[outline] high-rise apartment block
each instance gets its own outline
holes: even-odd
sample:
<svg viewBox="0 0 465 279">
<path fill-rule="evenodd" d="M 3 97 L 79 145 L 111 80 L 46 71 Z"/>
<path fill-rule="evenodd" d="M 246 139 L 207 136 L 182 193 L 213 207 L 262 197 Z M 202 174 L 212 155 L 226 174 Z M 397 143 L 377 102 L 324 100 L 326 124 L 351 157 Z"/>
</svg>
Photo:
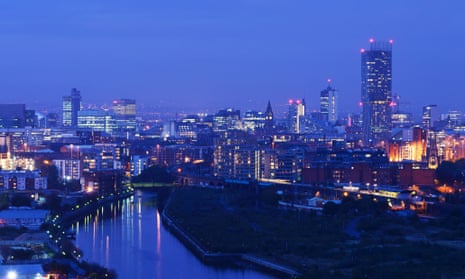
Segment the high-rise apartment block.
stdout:
<svg viewBox="0 0 465 279">
<path fill-rule="evenodd" d="M 392 110 L 391 106 L 392 96 L 392 40 L 386 41 L 377 41 L 370 39 L 370 49 L 361 49 L 361 99 L 363 107 L 363 124 L 362 125 L 364 145 L 375 145 L 386 144 L 390 137 L 391 131 L 391 118 Z"/>
</svg>

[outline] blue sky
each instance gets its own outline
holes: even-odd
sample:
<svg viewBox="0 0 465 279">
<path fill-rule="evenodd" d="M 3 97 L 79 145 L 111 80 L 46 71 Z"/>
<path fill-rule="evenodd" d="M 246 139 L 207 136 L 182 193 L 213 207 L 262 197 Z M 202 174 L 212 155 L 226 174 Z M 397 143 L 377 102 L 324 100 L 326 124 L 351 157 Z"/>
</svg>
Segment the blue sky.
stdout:
<svg viewBox="0 0 465 279">
<path fill-rule="evenodd" d="M 1 0 L 0 5 L 1 78 L 0 87 L 2 103 L 26 103 L 28 107 L 43 107 L 45 103 L 56 107 L 73 86 L 80 89 L 85 103 L 110 103 L 113 98 L 135 98 L 138 104 L 181 112 L 207 111 L 212 112 L 224 107 L 264 110 L 268 99 L 276 110 L 284 108 L 289 98 L 305 98 L 311 109 L 318 109 L 318 94 L 326 85 L 327 78 L 333 79 L 333 86 L 339 90 L 341 111 L 357 111 L 360 97 L 360 48 L 368 47 L 369 37 L 381 40 L 393 39 L 393 92 L 401 96 L 401 109 L 419 113 L 423 104 L 438 104 L 440 110 L 461 109 L 465 103 L 463 82 L 465 78 L 465 1 L 396 0 L 386 1 L 361 0 L 355 1 L 338 0 L 320 1 L 296 0 L 180 0 L 160 1 L 156 0 L 110 1 L 87 0 L 71 1 Z"/>
</svg>

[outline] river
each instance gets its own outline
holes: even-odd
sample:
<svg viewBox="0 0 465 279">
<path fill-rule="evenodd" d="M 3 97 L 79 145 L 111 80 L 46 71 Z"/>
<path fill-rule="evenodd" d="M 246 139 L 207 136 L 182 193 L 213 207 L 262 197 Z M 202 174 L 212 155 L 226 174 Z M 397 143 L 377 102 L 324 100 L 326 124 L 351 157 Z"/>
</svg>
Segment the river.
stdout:
<svg viewBox="0 0 465 279">
<path fill-rule="evenodd" d="M 238 278 L 257 279 L 274 278 L 269 275 L 258 272 L 254 270 L 233 268 L 218 268 L 205 265 L 198 259 L 176 238 L 162 226 L 160 215 L 156 207 L 156 195 L 150 192 L 137 190 L 133 197 L 117 202 L 99 210 L 94 214 L 87 216 L 81 221 L 74 224 L 72 228 L 76 233 L 76 244 L 83 252 L 85 261 L 94 262 L 116 271 L 119 279 L 144 279 L 148 278 L 165 279 L 181 279 L 188 278 L 219 279 Z"/>
</svg>

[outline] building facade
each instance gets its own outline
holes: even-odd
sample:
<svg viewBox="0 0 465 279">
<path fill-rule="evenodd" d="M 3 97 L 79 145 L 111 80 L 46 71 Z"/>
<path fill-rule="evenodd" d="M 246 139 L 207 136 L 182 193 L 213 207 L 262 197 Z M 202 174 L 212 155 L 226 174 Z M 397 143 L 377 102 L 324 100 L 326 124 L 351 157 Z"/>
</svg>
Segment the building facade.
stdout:
<svg viewBox="0 0 465 279">
<path fill-rule="evenodd" d="M 78 121 L 78 113 L 81 109 L 82 105 L 82 99 L 79 91 L 75 88 L 74 87 L 71 91 L 71 95 L 67 96 L 63 96 L 62 103 L 62 125 L 65 127 L 77 127 Z"/>
<path fill-rule="evenodd" d="M 434 121 L 436 121 L 438 120 L 436 115 L 437 105 L 425 105 L 427 106 L 423 106 L 422 113 L 422 124 L 423 128 L 429 130 L 433 128 L 434 126 Z"/>
<path fill-rule="evenodd" d="M 288 124 L 289 132 L 294 133 L 301 133 L 304 129 L 304 121 L 306 114 L 305 107 L 306 109 L 306 104 L 304 99 L 300 100 L 295 100 L 291 99 L 287 102 L 289 103 L 288 112 Z"/>
<path fill-rule="evenodd" d="M 26 124 L 26 111 L 25 104 L 0 104 L 0 128 L 24 128 Z"/>
<path fill-rule="evenodd" d="M 337 109 L 337 99 L 336 90 L 330 86 L 330 80 L 328 80 L 328 87 L 320 92 L 320 112 L 324 121 L 328 121 L 332 123 L 336 122 L 338 118 Z"/>
<path fill-rule="evenodd" d="M 136 100 L 132 99 L 119 99 L 113 101 L 112 107 L 116 122 L 117 131 L 121 133 L 130 132 L 134 132 L 136 129 Z"/>
<path fill-rule="evenodd" d="M 370 49 L 361 49 L 361 94 L 363 121 L 362 127 L 364 144 L 371 146 L 379 146 L 388 142 L 391 132 L 391 118 L 392 110 L 391 106 L 392 96 L 392 40 L 387 42 L 383 41 L 376 41 L 370 38 Z"/>
</svg>

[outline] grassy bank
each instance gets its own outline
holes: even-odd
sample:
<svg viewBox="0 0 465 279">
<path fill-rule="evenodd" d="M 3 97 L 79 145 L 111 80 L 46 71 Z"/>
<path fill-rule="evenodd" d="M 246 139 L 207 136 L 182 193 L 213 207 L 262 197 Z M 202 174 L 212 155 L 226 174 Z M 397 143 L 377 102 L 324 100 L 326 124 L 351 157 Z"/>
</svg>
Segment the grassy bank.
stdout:
<svg viewBox="0 0 465 279">
<path fill-rule="evenodd" d="M 433 229 L 417 220 L 399 217 L 384 213 L 375 205 L 360 202 L 348 201 L 328 215 L 318 215 L 310 213 L 278 209 L 273 203 L 273 194 L 265 192 L 258 193 L 228 189 L 220 190 L 196 188 L 180 188 L 172 194 L 170 203 L 166 211 L 171 218 L 206 249 L 211 252 L 236 253 L 248 253 L 295 268 L 303 273 L 305 278 L 390 278 L 396 276 L 401 278 L 410 277 L 436 278 L 459 277 L 464 274 L 465 262 L 462 256 L 464 250 L 438 245 L 434 242 L 412 238 L 410 236 Z M 351 239 L 347 233 L 347 228 L 352 226 L 360 232 L 360 237 Z"/>
</svg>

